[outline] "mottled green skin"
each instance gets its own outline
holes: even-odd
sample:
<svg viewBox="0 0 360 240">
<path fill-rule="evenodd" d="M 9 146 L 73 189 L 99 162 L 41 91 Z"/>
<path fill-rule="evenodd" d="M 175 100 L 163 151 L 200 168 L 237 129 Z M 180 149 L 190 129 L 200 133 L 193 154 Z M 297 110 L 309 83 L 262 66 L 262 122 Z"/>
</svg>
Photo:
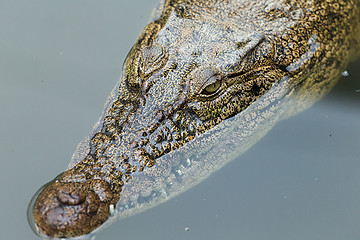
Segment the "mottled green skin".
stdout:
<svg viewBox="0 0 360 240">
<path fill-rule="evenodd" d="M 93 133 L 80 144 L 68 169 L 40 193 L 31 209 L 40 234 L 58 238 L 79 236 L 91 233 L 105 222 L 110 216 L 119 217 L 127 216 L 166 200 L 193 186 L 243 152 L 266 133 L 279 120 L 303 109 L 330 89 L 348 60 L 350 47 L 355 44 L 355 27 L 359 22 L 358 4 L 353 1 L 319 0 L 310 1 L 290 0 L 277 1 L 269 0 L 244 1 L 240 0 L 165 0 L 162 7 L 155 11 L 154 21 L 147 26 L 131 50 L 125 62 L 121 80 L 106 104 L 104 115 L 97 124 Z"/>
</svg>

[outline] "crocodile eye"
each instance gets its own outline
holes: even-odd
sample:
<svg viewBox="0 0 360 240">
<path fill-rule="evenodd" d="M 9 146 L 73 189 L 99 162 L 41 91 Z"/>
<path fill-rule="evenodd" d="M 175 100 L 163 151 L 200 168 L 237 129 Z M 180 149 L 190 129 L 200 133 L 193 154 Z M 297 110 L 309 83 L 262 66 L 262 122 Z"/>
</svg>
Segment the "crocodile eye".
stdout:
<svg viewBox="0 0 360 240">
<path fill-rule="evenodd" d="M 211 76 L 207 82 L 211 83 L 210 84 L 204 87 L 200 94 L 206 96 L 210 96 L 216 94 L 221 87 L 222 83 L 221 78 L 218 76 Z"/>
</svg>

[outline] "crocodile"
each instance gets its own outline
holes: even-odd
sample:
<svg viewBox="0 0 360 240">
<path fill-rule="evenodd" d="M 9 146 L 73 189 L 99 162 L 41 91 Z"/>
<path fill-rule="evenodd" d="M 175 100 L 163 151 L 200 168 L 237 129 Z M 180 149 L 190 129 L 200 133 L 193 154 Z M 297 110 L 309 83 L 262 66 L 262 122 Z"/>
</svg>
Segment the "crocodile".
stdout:
<svg viewBox="0 0 360 240">
<path fill-rule="evenodd" d="M 278 121 L 305 109 L 331 89 L 334 85 L 354 52 L 353 47 L 358 45 L 359 0 L 164 0 L 154 11 L 152 21 L 147 25 L 125 59 L 120 81 L 115 87 L 105 105 L 103 114 L 88 137 L 80 143 L 66 171 L 38 190 L 31 201 L 28 210 L 28 218 L 35 233 L 44 239 L 60 238 L 91 237 L 100 229 L 117 219 L 129 216 L 159 204 L 194 186 L 230 161 L 238 157 L 268 132 Z"/>
</svg>

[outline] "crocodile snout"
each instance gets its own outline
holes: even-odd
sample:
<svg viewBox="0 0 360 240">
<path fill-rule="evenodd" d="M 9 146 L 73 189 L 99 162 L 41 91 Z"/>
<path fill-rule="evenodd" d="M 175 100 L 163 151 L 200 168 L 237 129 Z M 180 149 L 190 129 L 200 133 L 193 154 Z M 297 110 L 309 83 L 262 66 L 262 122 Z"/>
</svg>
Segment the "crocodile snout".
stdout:
<svg viewBox="0 0 360 240">
<path fill-rule="evenodd" d="M 33 206 L 32 211 L 33 217 L 39 234 L 54 238 L 63 238 L 80 236 L 88 234 L 103 224 L 110 217 L 111 192 L 106 183 L 99 180 L 96 180 L 81 183 L 75 182 L 63 182 L 55 181 L 43 189 L 37 198 Z"/>
</svg>

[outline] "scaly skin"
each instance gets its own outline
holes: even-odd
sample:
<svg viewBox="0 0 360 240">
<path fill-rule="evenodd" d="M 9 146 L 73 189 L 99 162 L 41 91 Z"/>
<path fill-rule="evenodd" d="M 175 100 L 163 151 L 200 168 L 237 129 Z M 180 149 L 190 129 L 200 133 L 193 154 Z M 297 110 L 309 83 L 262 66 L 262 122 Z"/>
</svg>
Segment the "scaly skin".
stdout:
<svg viewBox="0 0 360 240">
<path fill-rule="evenodd" d="M 40 235 L 55 238 L 75 237 L 89 234 L 102 225 L 111 216 L 124 217 L 143 210 L 166 200 L 193 186 L 247 149 L 270 129 L 278 120 L 303 109 L 330 89 L 335 83 L 340 71 L 348 61 L 350 48 L 354 45 L 357 34 L 355 26 L 359 24 L 359 3 L 351 0 L 301 0 L 254 0 L 250 1 L 234 0 L 166 0 L 151 24 L 147 25 L 125 60 L 122 79 L 107 102 L 104 114 L 94 131 L 79 147 L 68 169 L 54 181 L 42 189 L 30 209 Z"/>
</svg>

